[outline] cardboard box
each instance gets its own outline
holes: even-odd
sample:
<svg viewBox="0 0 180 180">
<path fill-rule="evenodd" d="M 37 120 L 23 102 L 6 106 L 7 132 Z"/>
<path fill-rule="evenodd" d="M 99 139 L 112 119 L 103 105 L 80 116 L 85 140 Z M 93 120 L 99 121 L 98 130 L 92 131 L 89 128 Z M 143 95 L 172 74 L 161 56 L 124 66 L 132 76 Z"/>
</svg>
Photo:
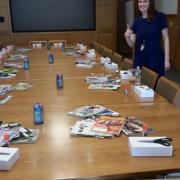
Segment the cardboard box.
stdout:
<svg viewBox="0 0 180 180">
<path fill-rule="evenodd" d="M 138 96 L 143 97 L 150 98 L 154 97 L 154 90 L 145 85 L 141 86 L 134 86 L 134 91 Z"/>
<path fill-rule="evenodd" d="M 14 148 L 0 147 L 0 170 L 10 170 L 11 168 L 19 158 L 19 150 L 18 148 Z"/>
<path fill-rule="evenodd" d="M 173 150 L 173 146 L 165 146 L 157 143 L 153 143 L 141 142 L 139 141 L 146 140 L 152 140 L 162 138 L 166 138 L 164 137 L 128 137 L 128 145 L 132 156 L 172 156 Z"/>
</svg>

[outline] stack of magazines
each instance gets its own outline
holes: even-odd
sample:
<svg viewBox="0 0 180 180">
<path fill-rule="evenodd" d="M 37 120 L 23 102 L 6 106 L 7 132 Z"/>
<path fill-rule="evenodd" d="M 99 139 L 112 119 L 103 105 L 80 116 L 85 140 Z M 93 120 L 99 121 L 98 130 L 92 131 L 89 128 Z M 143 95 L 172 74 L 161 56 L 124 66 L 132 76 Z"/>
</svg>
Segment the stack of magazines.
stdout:
<svg viewBox="0 0 180 180">
<path fill-rule="evenodd" d="M 147 124 L 141 120 L 135 117 L 136 116 L 130 116 L 132 117 L 128 117 L 127 116 L 126 121 L 125 125 L 124 125 L 122 130 L 125 135 L 130 136 L 146 136 L 147 134 L 154 133 L 155 131 L 154 129 Z"/>
<path fill-rule="evenodd" d="M 7 144 L 19 144 L 23 143 L 27 144 L 34 143 L 36 142 L 39 135 L 39 129 L 30 129 L 22 127 L 20 123 L 16 122 L 7 123 L 3 123 L 3 121 L 0 121 L 0 146 L 7 146 Z"/>
<path fill-rule="evenodd" d="M 91 136 L 101 138 L 108 137 L 108 138 L 116 136 L 119 136 L 124 125 L 126 121 L 126 118 L 122 118 L 119 113 L 106 108 L 99 105 L 92 105 L 90 106 L 85 106 L 81 107 L 69 112 L 68 114 L 70 115 L 77 116 L 81 118 L 71 127 L 71 131 L 70 134 L 72 135 Z"/>
<path fill-rule="evenodd" d="M 113 79 L 112 80 L 111 75 L 106 75 L 100 74 L 94 75 L 96 74 L 92 74 L 89 76 L 85 78 L 87 79 L 85 79 L 88 84 L 90 84 L 88 88 L 88 89 L 101 90 L 115 90 L 119 89 L 120 85 L 120 79 Z"/>
</svg>

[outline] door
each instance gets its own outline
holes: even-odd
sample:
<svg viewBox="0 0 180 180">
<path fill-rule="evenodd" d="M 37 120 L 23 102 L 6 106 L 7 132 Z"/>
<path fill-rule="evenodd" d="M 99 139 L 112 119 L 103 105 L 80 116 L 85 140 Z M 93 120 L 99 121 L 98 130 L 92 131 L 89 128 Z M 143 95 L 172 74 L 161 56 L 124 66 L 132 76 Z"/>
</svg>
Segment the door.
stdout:
<svg viewBox="0 0 180 180">
<path fill-rule="evenodd" d="M 178 0 L 178 11 L 177 26 L 177 39 L 175 53 L 175 61 L 173 65 L 175 69 L 180 70 L 180 3 Z"/>
</svg>

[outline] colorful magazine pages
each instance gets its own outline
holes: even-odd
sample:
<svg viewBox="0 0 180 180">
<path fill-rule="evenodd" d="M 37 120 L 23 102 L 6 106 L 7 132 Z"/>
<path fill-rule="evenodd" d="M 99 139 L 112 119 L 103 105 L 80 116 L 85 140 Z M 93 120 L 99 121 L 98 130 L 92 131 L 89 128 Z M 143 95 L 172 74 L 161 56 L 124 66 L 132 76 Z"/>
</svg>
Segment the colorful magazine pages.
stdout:
<svg viewBox="0 0 180 180">
<path fill-rule="evenodd" d="M 12 97 L 13 96 L 6 96 L 6 95 L 2 97 L 5 97 L 1 99 L 1 95 L 0 98 L 0 105 L 4 104 L 9 101 Z"/>
<path fill-rule="evenodd" d="M 93 126 L 95 125 L 96 121 L 92 119 L 87 119 L 85 120 L 77 121 L 74 126 L 71 127 L 71 131 L 70 134 L 73 135 L 89 136 L 96 137 L 113 137 L 112 134 L 105 133 L 101 132 L 98 132 L 92 131 Z"/>
<path fill-rule="evenodd" d="M 106 133 L 111 134 L 116 136 L 120 136 L 118 135 L 120 134 L 123 127 L 126 121 L 126 118 L 110 116 L 100 116 L 96 118 L 96 122 L 92 129 L 94 131 Z"/>
<path fill-rule="evenodd" d="M 140 120 L 135 117 L 127 117 L 126 122 L 126 123 L 123 127 L 122 131 L 128 136 L 143 136 L 150 133 L 154 133 L 156 131 L 153 129 L 147 124 Z"/>
</svg>

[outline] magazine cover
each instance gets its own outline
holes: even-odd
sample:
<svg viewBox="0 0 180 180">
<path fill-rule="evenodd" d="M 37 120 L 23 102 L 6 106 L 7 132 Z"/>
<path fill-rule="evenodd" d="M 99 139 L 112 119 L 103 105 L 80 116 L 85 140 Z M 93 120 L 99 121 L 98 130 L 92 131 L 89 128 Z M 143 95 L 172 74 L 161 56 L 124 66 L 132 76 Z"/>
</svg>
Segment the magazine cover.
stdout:
<svg viewBox="0 0 180 180">
<path fill-rule="evenodd" d="M 88 106 L 83 106 L 76 109 L 67 113 L 70 115 L 72 115 L 81 117 L 85 118 L 87 117 L 91 117 L 97 115 L 106 115 L 119 116 L 119 113 L 106 108 L 99 105 L 86 105 Z"/>
<path fill-rule="evenodd" d="M 133 116 L 132 117 L 128 117 L 127 116 L 126 121 L 125 125 L 124 125 L 122 130 L 124 134 L 126 134 L 128 136 L 144 136 L 150 133 L 154 133 L 155 131 L 154 129 L 149 126 L 149 125 Z"/>
<path fill-rule="evenodd" d="M 111 134 L 100 132 L 92 131 L 92 128 L 96 122 L 95 120 L 91 119 L 84 119 L 80 121 L 77 121 L 71 128 L 70 134 L 73 136 L 87 136 L 101 138 L 105 137 L 110 138 L 114 136 Z"/>
<path fill-rule="evenodd" d="M 111 134 L 117 136 L 119 136 L 124 125 L 126 121 L 126 118 L 121 117 L 109 116 L 98 116 L 100 117 L 96 117 L 96 122 L 92 129 L 94 131 L 106 133 Z"/>
</svg>

